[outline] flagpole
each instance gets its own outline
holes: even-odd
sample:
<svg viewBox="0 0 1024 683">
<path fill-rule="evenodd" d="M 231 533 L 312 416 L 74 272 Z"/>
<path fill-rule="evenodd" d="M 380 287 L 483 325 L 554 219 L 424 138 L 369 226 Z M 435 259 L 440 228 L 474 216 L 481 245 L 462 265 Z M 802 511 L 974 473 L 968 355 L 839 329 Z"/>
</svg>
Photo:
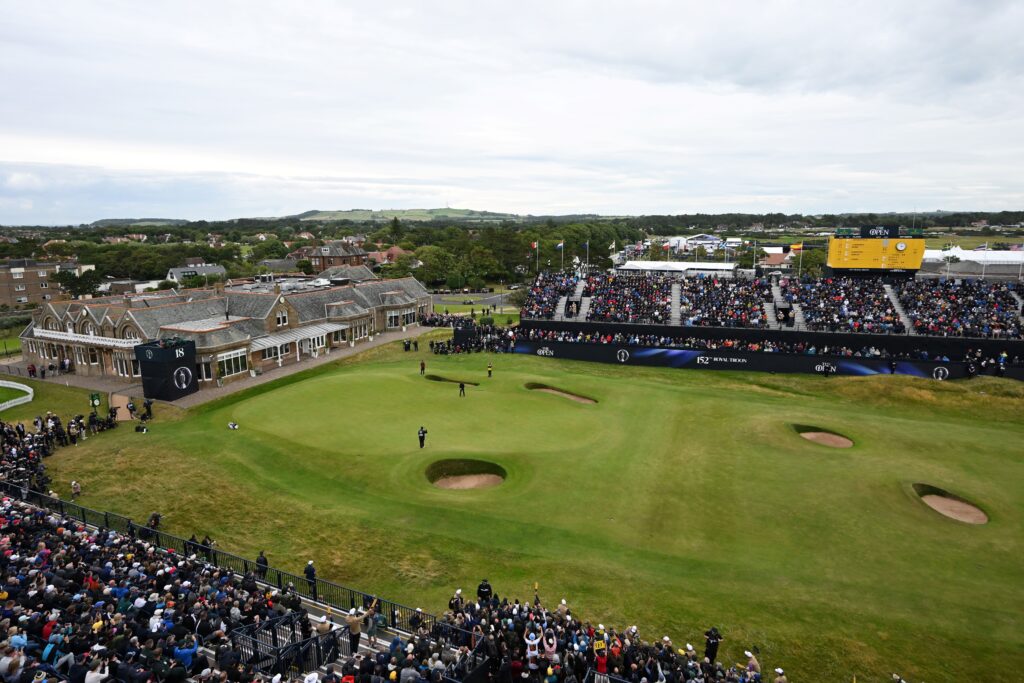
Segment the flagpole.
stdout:
<svg viewBox="0 0 1024 683">
<path fill-rule="evenodd" d="M 540 271 L 539 266 L 539 250 L 540 240 L 538 239 L 536 243 L 535 242 L 536 246 L 535 250 L 536 254 L 537 272 L 539 276 Z"/>
<path fill-rule="evenodd" d="M 589 238 L 586 244 L 586 261 L 587 269 L 589 272 Z"/>
<path fill-rule="evenodd" d="M 564 254 L 565 250 L 564 239 L 560 243 L 561 247 L 560 252 L 560 270 L 564 272 Z"/>
</svg>

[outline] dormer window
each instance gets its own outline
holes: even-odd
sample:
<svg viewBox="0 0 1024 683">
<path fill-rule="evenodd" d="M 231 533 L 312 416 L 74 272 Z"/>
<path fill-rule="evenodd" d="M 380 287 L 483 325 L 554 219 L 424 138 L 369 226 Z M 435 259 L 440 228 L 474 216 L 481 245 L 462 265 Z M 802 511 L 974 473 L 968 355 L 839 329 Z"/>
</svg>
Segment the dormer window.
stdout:
<svg viewBox="0 0 1024 683">
<path fill-rule="evenodd" d="M 288 325 L 288 314 L 286 310 L 279 310 L 276 315 L 276 321 L 277 327 L 283 327 Z"/>
</svg>

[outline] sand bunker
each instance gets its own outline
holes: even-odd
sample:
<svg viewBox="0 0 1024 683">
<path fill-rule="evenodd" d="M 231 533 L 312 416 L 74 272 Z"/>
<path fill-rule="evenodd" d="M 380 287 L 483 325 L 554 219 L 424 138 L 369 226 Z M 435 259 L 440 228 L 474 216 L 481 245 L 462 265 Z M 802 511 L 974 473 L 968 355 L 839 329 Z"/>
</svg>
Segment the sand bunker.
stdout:
<svg viewBox="0 0 1024 683">
<path fill-rule="evenodd" d="M 805 425 L 793 425 L 794 429 L 798 432 L 801 437 L 817 444 L 835 448 L 849 448 L 853 446 L 853 441 L 847 437 L 833 432 L 827 431 L 817 427 Z"/>
<path fill-rule="evenodd" d="M 479 489 L 488 488 L 499 485 L 505 480 L 501 477 L 493 474 L 478 474 L 476 475 L 466 475 L 447 477 L 443 477 L 433 482 L 434 487 L 444 489 Z"/>
<path fill-rule="evenodd" d="M 597 404 L 596 400 L 588 397 L 576 394 L 560 389 L 546 385 L 537 383 L 527 383 L 525 386 L 528 390 L 551 394 L 560 396 L 576 402 L 587 404 Z"/>
<path fill-rule="evenodd" d="M 426 470 L 427 479 L 437 488 L 452 490 L 481 489 L 500 485 L 506 479 L 506 471 L 501 466 L 491 462 L 471 459 L 447 459 L 434 462 Z"/>
<path fill-rule="evenodd" d="M 978 525 L 988 523 L 988 518 L 986 513 L 972 503 L 939 488 L 926 484 L 914 484 L 913 489 L 925 504 L 934 510 L 947 517 L 963 523 Z"/>
<path fill-rule="evenodd" d="M 425 379 L 432 381 L 446 382 L 458 384 L 462 383 L 473 386 L 479 386 L 479 383 L 465 380 L 447 378 L 442 376 L 431 374 L 424 375 Z"/>
</svg>

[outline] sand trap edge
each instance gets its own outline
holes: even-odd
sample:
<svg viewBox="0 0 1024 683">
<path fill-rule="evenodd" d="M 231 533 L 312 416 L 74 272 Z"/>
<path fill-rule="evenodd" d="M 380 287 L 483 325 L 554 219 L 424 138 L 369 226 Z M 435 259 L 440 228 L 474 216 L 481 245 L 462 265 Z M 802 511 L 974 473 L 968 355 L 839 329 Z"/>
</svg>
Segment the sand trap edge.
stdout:
<svg viewBox="0 0 1024 683">
<path fill-rule="evenodd" d="M 433 462 L 427 466 L 425 473 L 426 477 L 431 484 L 437 488 L 445 490 L 460 490 L 490 488 L 499 485 L 505 481 L 508 475 L 506 470 L 496 463 L 475 459 L 441 459 Z"/>
<path fill-rule="evenodd" d="M 945 517 L 961 523 L 976 525 L 982 525 L 987 524 L 990 518 L 986 512 L 975 503 L 935 486 L 924 483 L 914 483 L 910 487 L 917 496 L 927 507 Z"/>
<path fill-rule="evenodd" d="M 816 444 L 833 448 L 851 448 L 854 444 L 853 440 L 846 436 L 829 430 L 814 426 L 798 424 L 793 424 L 792 427 L 801 437 Z"/>
</svg>

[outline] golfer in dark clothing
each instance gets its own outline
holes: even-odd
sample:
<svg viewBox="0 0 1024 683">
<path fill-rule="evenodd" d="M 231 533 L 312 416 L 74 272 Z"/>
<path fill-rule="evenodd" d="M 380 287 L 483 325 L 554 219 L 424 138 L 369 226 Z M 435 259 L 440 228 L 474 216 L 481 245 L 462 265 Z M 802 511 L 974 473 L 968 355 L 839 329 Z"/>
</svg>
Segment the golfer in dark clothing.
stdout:
<svg viewBox="0 0 1024 683">
<path fill-rule="evenodd" d="M 459 386 L 459 396 L 461 397 L 465 396 L 465 383 L 460 381 Z"/>
<path fill-rule="evenodd" d="M 491 586 L 486 578 L 479 584 L 477 594 L 481 603 L 490 601 L 493 591 Z"/>
<path fill-rule="evenodd" d="M 420 374 L 421 376 L 425 374 L 425 361 L 421 360 L 420 365 Z"/>
<path fill-rule="evenodd" d="M 491 362 L 489 362 L 487 368 L 488 379 L 492 377 L 493 366 Z"/>
<path fill-rule="evenodd" d="M 424 448 L 426 435 L 427 435 L 427 431 L 422 425 L 418 431 L 419 444 L 421 449 Z"/>
</svg>

